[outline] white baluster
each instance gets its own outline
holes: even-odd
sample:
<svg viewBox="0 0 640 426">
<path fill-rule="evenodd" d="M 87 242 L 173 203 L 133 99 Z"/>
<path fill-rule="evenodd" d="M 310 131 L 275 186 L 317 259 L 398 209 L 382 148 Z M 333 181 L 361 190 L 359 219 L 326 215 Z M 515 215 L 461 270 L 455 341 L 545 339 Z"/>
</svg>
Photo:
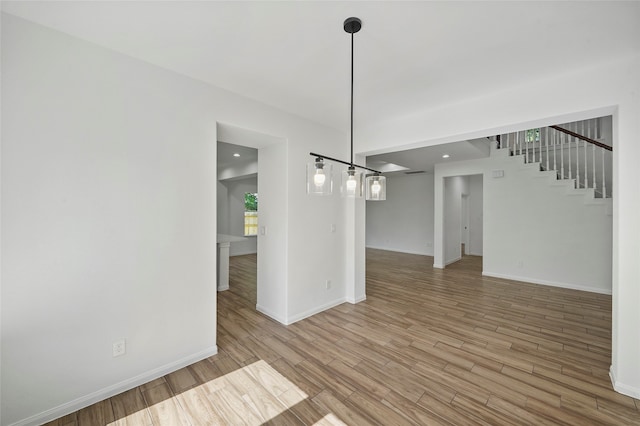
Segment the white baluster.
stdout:
<svg viewBox="0 0 640 426">
<path fill-rule="evenodd" d="M 534 162 L 536 161 L 536 157 L 535 150 L 536 139 L 537 139 L 539 147 L 539 149 L 537 157 L 537 161 L 541 163 L 541 157 L 540 159 L 541 151 L 541 138 L 540 131 L 541 130 L 537 129 L 534 133 L 534 141 L 533 145 L 534 151 Z"/>
<path fill-rule="evenodd" d="M 564 171 L 564 153 L 563 155 L 564 147 L 564 140 L 563 135 L 565 135 L 561 132 L 559 132 L 560 142 L 560 151 L 561 171 L 561 175 L 563 180 L 565 178 Z"/>
<path fill-rule="evenodd" d="M 556 175 L 558 170 L 557 165 L 557 141 L 558 133 L 554 128 L 553 133 L 553 165 L 553 169 L 556 171 Z"/>
<path fill-rule="evenodd" d="M 549 128 L 547 127 L 545 127 L 545 137 L 546 157 L 546 170 L 549 170 Z"/>
<path fill-rule="evenodd" d="M 587 144 L 587 141 L 584 141 L 584 187 L 587 188 L 588 186 L 588 173 L 587 169 L 588 163 Z M 587 126 L 587 137 L 590 138 L 591 134 L 590 130 L 590 126 Z M 584 133 L 584 121 L 583 123 L 583 135 Z"/>
<path fill-rule="evenodd" d="M 522 138 L 518 137 L 519 143 L 520 144 L 519 147 L 520 155 L 523 155 L 523 149 L 524 143 L 525 133 L 523 130 L 522 134 Z M 519 134 L 521 132 L 518 132 L 518 136 Z"/>
<path fill-rule="evenodd" d="M 525 155 L 525 163 L 529 163 L 529 146 L 528 135 L 528 131 L 525 130 L 524 133 L 524 137 Z"/>
<path fill-rule="evenodd" d="M 580 163 L 579 165 L 580 156 L 579 149 L 581 140 L 578 138 L 576 138 L 576 187 L 579 188 L 580 186 L 580 172 L 579 174 L 580 168 Z M 577 123 L 576 126 L 577 128 Z"/>
<path fill-rule="evenodd" d="M 572 179 L 572 168 L 571 149 L 571 139 L 568 134 L 567 136 L 568 146 L 568 165 L 569 175 L 569 179 Z"/>
<path fill-rule="evenodd" d="M 601 149 L 602 153 L 602 197 L 603 199 L 607 197 L 606 187 L 606 183 L 605 181 L 606 177 L 605 168 L 605 157 L 606 151 L 605 149 Z"/>
<path fill-rule="evenodd" d="M 535 150 L 536 144 L 536 133 L 535 129 L 532 130 L 534 130 L 533 134 L 532 147 L 532 162 L 536 163 L 536 154 Z"/>
<path fill-rule="evenodd" d="M 597 189 L 596 180 L 596 146 L 592 144 L 592 168 L 593 166 L 592 173 L 592 186 L 595 190 Z"/>
</svg>

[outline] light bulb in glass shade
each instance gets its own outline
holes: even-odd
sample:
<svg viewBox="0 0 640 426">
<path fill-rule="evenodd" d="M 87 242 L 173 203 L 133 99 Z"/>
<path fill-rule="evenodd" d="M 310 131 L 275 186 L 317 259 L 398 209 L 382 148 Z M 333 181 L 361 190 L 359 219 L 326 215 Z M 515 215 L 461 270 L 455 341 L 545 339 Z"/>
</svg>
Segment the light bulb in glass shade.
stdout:
<svg viewBox="0 0 640 426">
<path fill-rule="evenodd" d="M 326 180 L 326 175 L 324 174 L 324 170 L 321 168 L 317 168 L 313 179 L 315 186 L 319 187 L 323 186 Z"/>
<path fill-rule="evenodd" d="M 374 196 L 378 196 L 380 192 L 381 188 L 381 186 L 379 182 L 379 180 L 375 180 L 372 184 L 371 189 L 372 193 Z"/>
<path fill-rule="evenodd" d="M 357 181 L 354 174 L 350 173 L 348 178 L 346 182 L 346 190 L 350 193 L 354 193 L 356 189 L 357 185 Z"/>
</svg>

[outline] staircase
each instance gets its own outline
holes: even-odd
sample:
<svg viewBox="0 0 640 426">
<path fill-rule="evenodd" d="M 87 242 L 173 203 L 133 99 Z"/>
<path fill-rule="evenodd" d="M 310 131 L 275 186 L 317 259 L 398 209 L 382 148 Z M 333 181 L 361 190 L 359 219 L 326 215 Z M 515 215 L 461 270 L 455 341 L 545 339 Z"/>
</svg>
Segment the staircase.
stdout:
<svg viewBox="0 0 640 426">
<path fill-rule="evenodd" d="M 499 135 L 495 139 L 495 147 L 504 155 L 522 157 L 523 163 L 543 173 L 539 176 L 547 176 L 558 181 L 557 185 L 565 185 L 576 190 L 573 194 L 581 194 L 594 199 L 611 199 L 613 193 L 612 180 L 612 154 L 610 116 L 598 118 Z"/>
</svg>

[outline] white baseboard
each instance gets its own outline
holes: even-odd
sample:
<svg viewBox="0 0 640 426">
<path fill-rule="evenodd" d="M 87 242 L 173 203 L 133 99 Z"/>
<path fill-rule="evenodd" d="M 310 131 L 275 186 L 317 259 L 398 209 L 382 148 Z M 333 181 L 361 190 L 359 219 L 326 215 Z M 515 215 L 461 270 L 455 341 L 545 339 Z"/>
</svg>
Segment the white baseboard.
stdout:
<svg viewBox="0 0 640 426">
<path fill-rule="evenodd" d="M 591 287 L 580 286 L 572 284 L 543 280 L 526 277 L 514 276 L 506 274 L 495 273 L 491 272 L 483 271 L 481 275 L 490 277 L 507 279 L 517 281 L 562 288 L 584 291 L 602 294 L 611 295 L 612 291 L 610 290 L 593 288 Z"/>
<path fill-rule="evenodd" d="M 353 299 L 351 298 L 346 298 L 346 302 L 353 304 L 356 304 L 366 300 L 366 294 L 365 294 L 361 296 Z"/>
<path fill-rule="evenodd" d="M 366 248 L 381 250 L 395 252 L 402 253 L 419 255 L 428 256 L 433 256 L 433 253 L 423 252 L 419 251 L 403 250 L 405 249 L 392 248 L 377 246 L 367 245 Z"/>
<path fill-rule="evenodd" d="M 229 255 L 230 257 L 247 255 L 252 254 L 257 254 L 257 250 L 251 249 L 253 250 L 241 250 L 237 252 L 230 253 Z"/>
<path fill-rule="evenodd" d="M 45 411 L 11 424 L 10 426 L 33 426 L 45 423 L 75 412 L 81 409 L 156 379 L 192 364 L 217 354 L 218 352 L 217 345 L 180 359 L 174 362 L 164 365 L 131 378 L 112 385 Z"/>
<path fill-rule="evenodd" d="M 460 257 L 457 257 L 451 260 L 445 262 L 445 266 L 456 262 L 462 259 L 462 256 L 458 256 Z"/>
<path fill-rule="evenodd" d="M 629 396 L 636 399 L 640 399 L 640 388 L 635 387 L 626 385 L 617 381 L 614 371 L 611 365 L 609 372 L 610 378 L 615 391 L 622 394 Z"/>
<path fill-rule="evenodd" d="M 442 269 L 446 268 L 444 267 L 446 266 L 442 264 L 438 264 L 434 263 L 433 266 L 433 268 Z"/>
<path fill-rule="evenodd" d="M 271 312 L 260 305 L 256 305 L 256 309 L 260 312 L 279 322 L 284 325 L 289 325 L 323 311 L 343 303 L 347 300 L 345 298 L 341 298 L 320 306 L 290 317 L 284 318 Z"/>
<path fill-rule="evenodd" d="M 326 310 L 341 304 L 347 300 L 343 297 L 314 308 L 292 316 L 288 318 L 288 322 L 286 325 L 292 324 L 296 322 L 309 317 Z"/>
<path fill-rule="evenodd" d="M 284 325 L 288 325 L 287 322 L 286 318 L 282 317 L 279 315 L 269 310 L 258 304 L 256 304 L 256 310 L 265 315 L 271 318 Z"/>
</svg>

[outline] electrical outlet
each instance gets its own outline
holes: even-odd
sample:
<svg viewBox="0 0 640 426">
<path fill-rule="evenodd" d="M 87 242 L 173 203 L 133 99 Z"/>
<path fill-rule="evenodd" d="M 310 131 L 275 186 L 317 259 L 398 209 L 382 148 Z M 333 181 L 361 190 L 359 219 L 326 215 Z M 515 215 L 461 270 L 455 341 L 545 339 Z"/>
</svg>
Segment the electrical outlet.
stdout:
<svg viewBox="0 0 640 426">
<path fill-rule="evenodd" d="M 331 288 L 331 280 L 326 280 L 326 288 L 327 290 Z"/>
<path fill-rule="evenodd" d="M 124 339 L 113 342 L 113 346 L 112 349 L 113 353 L 113 357 L 123 356 L 126 352 L 126 343 Z"/>
</svg>

